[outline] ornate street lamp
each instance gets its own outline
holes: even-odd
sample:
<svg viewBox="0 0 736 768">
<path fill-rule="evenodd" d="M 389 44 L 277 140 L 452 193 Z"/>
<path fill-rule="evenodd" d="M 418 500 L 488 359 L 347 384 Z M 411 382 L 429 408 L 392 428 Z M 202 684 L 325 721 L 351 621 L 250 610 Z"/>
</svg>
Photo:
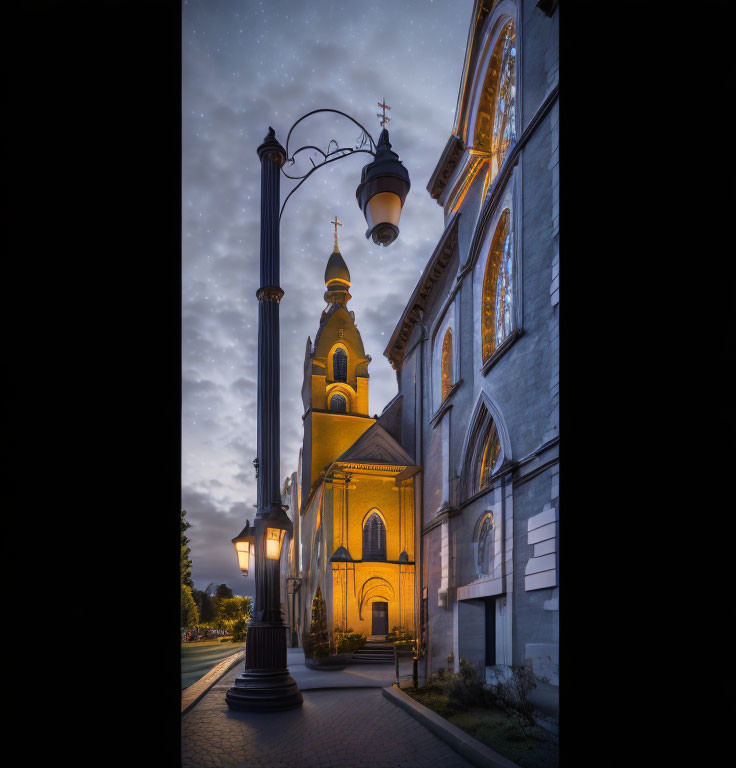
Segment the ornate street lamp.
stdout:
<svg viewBox="0 0 736 768">
<path fill-rule="evenodd" d="M 333 109 L 314 110 L 298 119 L 289 130 L 285 149 L 279 144 L 272 127 L 258 150 L 261 166 L 260 287 L 257 294 L 259 304 L 257 400 L 258 404 L 257 491 L 257 512 L 253 529 L 248 526 L 233 540 L 241 567 L 252 551 L 255 559 L 255 605 L 246 636 L 245 669 L 225 695 L 231 709 L 271 711 L 302 705 L 302 695 L 287 668 L 286 629 L 281 611 L 279 569 L 281 549 L 286 536 L 292 536 L 293 525 L 281 503 L 280 472 L 280 437 L 279 304 L 284 292 L 279 286 L 280 250 L 280 219 L 288 199 L 313 172 L 325 165 L 355 153 L 368 153 L 375 159 L 364 168 L 356 194 L 369 226 L 367 235 L 377 244 L 389 245 L 398 235 L 398 223 L 402 207 L 410 186 L 408 173 L 390 147 L 384 103 L 382 130 L 378 146 L 363 126 L 347 114 Z M 304 146 L 289 154 L 289 140 L 295 127 L 306 118 L 323 111 L 343 115 L 363 131 L 353 147 L 340 147 L 334 139 L 330 141 L 325 152 L 312 145 Z M 293 167 L 297 154 L 309 150 L 322 154 L 322 160 L 303 175 L 290 175 L 283 170 L 285 162 Z M 281 172 L 290 179 L 299 179 L 279 210 Z"/>
<path fill-rule="evenodd" d="M 234 546 L 237 554 L 239 566 L 243 575 L 247 577 L 249 569 L 249 565 L 250 555 L 254 548 L 255 542 L 255 528 L 251 526 L 250 521 L 247 521 L 245 526 L 239 535 L 231 540 Z"/>
<path fill-rule="evenodd" d="M 410 187 L 410 182 L 408 172 L 399 159 L 397 154 L 391 150 L 388 132 L 384 127 L 380 135 L 374 161 L 363 167 L 361 181 L 356 191 L 356 197 L 359 205 L 365 216 L 368 227 L 366 238 L 372 237 L 374 243 L 387 246 L 395 240 L 399 233 L 398 224 L 402 208 Z"/>
</svg>

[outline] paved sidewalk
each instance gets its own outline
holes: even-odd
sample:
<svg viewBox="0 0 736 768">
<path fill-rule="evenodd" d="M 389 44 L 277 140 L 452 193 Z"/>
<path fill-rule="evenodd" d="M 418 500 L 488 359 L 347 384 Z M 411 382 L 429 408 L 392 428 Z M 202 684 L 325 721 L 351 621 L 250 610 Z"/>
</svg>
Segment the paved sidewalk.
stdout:
<svg viewBox="0 0 736 768">
<path fill-rule="evenodd" d="M 354 665 L 342 671 L 326 672 L 307 669 L 301 649 L 289 649 L 289 669 L 303 693 L 304 703 L 301 708 L 275 713 L 241 712 L 228 710 L 224 694 L 240 673 L 242 664 L 229 671 L 194 707 L 182 716 L 182 767 L 187 768 L 365 768 L 426 768 L 440 765 L 444 768 L 469 768 L 470 764 L 415 719 L 382 696 L 381 688 L 394 683 L 394 665 Z M 401 675 L 411 671 L 411 659 L 404 659 L 400 669 Z"/>
</svg>

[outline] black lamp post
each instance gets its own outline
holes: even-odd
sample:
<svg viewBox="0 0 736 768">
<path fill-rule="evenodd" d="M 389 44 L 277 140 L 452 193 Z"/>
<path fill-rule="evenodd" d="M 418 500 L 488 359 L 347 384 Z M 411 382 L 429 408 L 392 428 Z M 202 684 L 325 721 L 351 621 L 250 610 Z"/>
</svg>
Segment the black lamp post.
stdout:
<svg viewBox="0 0 736 768">
<path fill-rule="evenodd" d="M 292 534 L 293 526 L 281 501 L 280 482 L 280 453 L 279 304 L 284 292 L 279 286 L 280 251 L 279 228 L 281 215 L 288 199 L 315 170 L 329 163 L 357 152 L 370 153 L 375 159 L 364 168 L 356 196 L 368 223 L 368 234 L 378 244 L 388 245 L 397 237 L 400 212 L 410 186 L 408 173 L 391 149 L 387 130 L 383 129 L 377 146 L 366 130 L 350 116 L 336 110 L 322 109 L 306 114 L 294 123 L 287 137 L 287 150 L 279 144 L 272 127 L 258 150 L 261 166 L 261 216 L 258 342 L 258 405 L 257 510 L 254 528 L 248 526 L 233 540 L 242 569 L 244 550 L 247 544 L 246 571 L 251 548 L 255 558 L 255 602 L 253 616 L 247 630 L 245 668 L 225 696 L 231 709 L 271 711 L 292 708 L 302 704 L 302 695 L 287 668 L 286 630 L 280 606 L 279 561 L 284 538 Z M 363 130 L 356 147 L 341 147 L 333 140 L 328 144 L 327 153 L 311 145 L 303 147 L 288 155 L 289 137 L 298 123 L 317 112 L 332 112 L 345 116 Z M 321 153 L 323 160 L 301 176 L 285 176 L 300 180 L 284 201 L 280 212 L 280 174 L 285 161 L 293 165 L 296 154 L 311 149 Z"/>
</svg>

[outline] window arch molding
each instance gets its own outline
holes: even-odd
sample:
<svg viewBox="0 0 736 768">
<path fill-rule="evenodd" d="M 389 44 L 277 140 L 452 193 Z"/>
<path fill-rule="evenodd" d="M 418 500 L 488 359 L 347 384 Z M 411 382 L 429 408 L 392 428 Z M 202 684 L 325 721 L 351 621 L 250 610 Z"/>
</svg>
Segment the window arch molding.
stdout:
<svg viewBox="0 0 736 768">
<path fill-rule="evenodd" d="M 458 474 L 460 478 L 460 487 L 465 499 L 470 497 L 482 490 L 479 486 L 479 478 L 476 471 L 480 464 L 489 427 L 492 421 L 496 428 L 501 449 L 501 461 L 498 465 L 496 472 L 512 460 L 511 446 L 507 427 L 499 409 L 486 392 L 481 391 L 476 401 L 464 439 L 458 467 Z"/>
<path fill-rule="evenodd" d="M 458 331 L 459 325 L 457 315 L 457 302 L 453 301 L 445 307 L 433 324 L 430 331 L 431 345 L 431 369 L 429 373 L 431 407 L 433 412 L 440 408 L 445 399 L 442 388 L 442 368 L 444 342 L 449 329 L 452 339 L 451 360 L 451 377 L 453 386 L 460 381 L 459 368 L 459 354 L 460 340 Z"/>
<path fill-rule="evenodd" d="M 515 98 L 515 119 L 514 132 L 517 137 L 521 135 L 522 115 L 522 95 L 521 86 L 523 79 L 521 74 L 522 58 L 520 54 L 521 44 L 521 30 L 518 21 L 517 4 L 512 0 L 502 0 L 494 9 L 485 25 L 478 48 L 479 52 L 470 82 L 467 117 L 463 137 L 466 146 L 475 148 L 474 143 L 482 107 L 487 103 L 487 95 L 485 91 L 486 77 L 501 34 L 509 21 L 513 24 L 516 51 L 514 76 L 516 93 Z M 495 93 L 490 108 L 494 113 Z"/>
<path fill-rule="evenodd" d="M 502 191 L 491 213 L 478 233 L 476 243 L 472 246 L 467 265 L 472 264 L 473 284 L 473 310 L 475 317 L 480 319 L 482 332 L 482 321 L 486 272 L 494 242 L 504 212 L 508 210 L 508 225 L 512 233 L 511 266 L 512 313 L 511 318 L 511 331 L 504 341 L 519 336 L 523 333 L 523 265 L 522 238 L 518 236 L 521 205 L 521 191 L 517 168 L 512 168 L 512 174 Z M 473 357 L 476 370 L 488 371 L 484 367 L 488 361 L 484 354 L 482 333 L 474 335 L 474 347 Z"/>
<path fill-rule="evenodd" d="M 493 228 L 489 228 L 490 239 L 486 238 L 485 260 L 482 266 L 481 301 L 481 362 L 486 363 L 518 326 L 516 303 L 516 285 L 517 281 L 515 253 L 514 220 L 510 206 L 501 206 Z"/>
<path fill-rule="evenodd" d="M 344 343 L 338 342 L 332 346 L 327 357 L 326 376 L 326 380 L 329 382 L 347 383 L 349 376 L 350 352 Z M 339 366 L 336 357 L 341 350 L 344 355 L 344 378 L 338 378 L 336 375 L 336 366 Z"/>
<path fill-rule="evenodd" d="M 345 413 L 350 413 L 352 409 L 352 405 L 357 393 L 348 385 L 343 382 L 331 382 L 326 387 L 326 407 L 328 411 L 332 412 L 331 404 L 331 400 L 334 395 L 340 395 L 344 397 L 346 401 L 346 409 Z"/>
<path fill-rule="evenodd" d="M 444 401 L 452 388 L 455 379 L 454 374 L 453 345 L 452 328 L 448 327 L 443 337 L 441 355 L 441 399 Z"/>
<path fill-rule="evenodd" d="M 362 545 L 361 560 L 368 561 L 385 562 L 387 559 L 387 527 L 385 517 L 381 511 L 376 508 L 372 508 L 365 515 L 362 522 Z M 371 537 L 371 541 L 367 541 L 367 537 Z M 378 521 L 374 524 L 374 520 Z"/>
<path fill-rule="evenodd" d="M 374 514 L 375 514 L 380 518 L 383 523 L 385 528 L 388 528 L 387 522 L 384 514 L 381 510 L 376 507 L 371 507 L 365 514 L 361 522 L 361 530 L 363 530 L 369 518 Z"/>
</svg>

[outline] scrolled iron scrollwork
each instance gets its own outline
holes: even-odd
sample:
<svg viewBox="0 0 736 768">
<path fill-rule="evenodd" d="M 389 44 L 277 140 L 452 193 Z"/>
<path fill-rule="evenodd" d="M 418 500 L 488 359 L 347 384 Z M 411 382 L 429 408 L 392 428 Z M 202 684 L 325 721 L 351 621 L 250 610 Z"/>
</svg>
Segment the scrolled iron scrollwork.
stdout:
<svg viewBox="0 0 736 768">
<path fill-rule="evenodd" d="M 282 173 L 289 179 L 299 180 L 298 184 L 292 189 L 283 202 L 279 216 L 279 222 L 285 206 L 289 199 L 312 173 L 330 163 L 353 154 L 366 153 L 374 157 L 376 152 L 376 144 L 372 136 L 363 125 L 346 113 L 334 109 L 324 108 L 311 111 L 298 119 L 291 127 L 288 133 L 285 147 L 287 159 L 281 169 Z M 291 152 L 289 148 L 290 138 L 296 126 L 308 117 L 323 112 L 334 113 L 345 117 L 361 129 L 361 134 L 355 139 L 354 146 L 346 147 L 341 147 L 335 139 L 330 140 L 325 151 L 314 145 L 305 145 Z M 290 168 L 295 165 L 297 155 L 308 150 L 313 150 L 323 157 L 319 163 L 314 162 L 313 158 L 309 157 L 312 166 L 306 173 L 299 175 L 290 175 L 285 169 L 286 165 Z"/>
</svg>

